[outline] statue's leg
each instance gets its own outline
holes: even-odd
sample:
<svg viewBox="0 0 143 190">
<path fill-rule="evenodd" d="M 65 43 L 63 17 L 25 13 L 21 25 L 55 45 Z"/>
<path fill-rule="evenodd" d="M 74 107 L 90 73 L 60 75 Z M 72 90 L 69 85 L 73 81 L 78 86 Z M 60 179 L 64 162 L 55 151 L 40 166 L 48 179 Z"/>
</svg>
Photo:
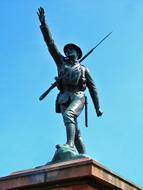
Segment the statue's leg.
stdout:
<svg viewBox="0 0 143 190">
<path fill-rule="evenodd" d="M 67 137 L 67 141 L 66 144 L 67 144 L 71 147 L 73 148 L 75 144 L 74 145 L 75 141 L 76 127 L 76 119 L 79 115 L 83 109 L 84 105 L 84 101 L 79 100 L 81 99 L 77 99 L 72 101 L 71 101 L 67 104 L 69 105 L 61 105 L 61 110 L 63 118 L 66 128 Z"/>
<path fill-rule="evenodd" d="M 78 128 L 78 124 L 76 120 L 76 127 L 75 140 L 75 145 L 77 149 L 80 154 L 86 154 L 86 151 L 85 146 L 83 142 L 83 139 L 81 135 L 80 129 Z"/>
<path fill-rule="evenodd" d="M 71 123 L 67 123 L 66 126 L 67 141 L 66 144 L 67 144 L 72 148 L 74 148 L 75 132 L 75 125 Z"/>
<path fill-rule="evenodd" d="M 67 112 L 66 111 L 67 107 L 69 106 L 70 102 L 65 103 L 67 104 L 61 104 L 60 107 L 63 118 L 66 128 L 66 132 L 67 140 L 66 144 L 67 144 L 72 148 L 74 148 L 75 131 L 76 130 L 75 128 L 75 124 L 70 121 L 68 121 L 67 117 L 69 117 L 69 113 Z M 66 119 L 66 123 L 65 121 Z"/>
</svg>

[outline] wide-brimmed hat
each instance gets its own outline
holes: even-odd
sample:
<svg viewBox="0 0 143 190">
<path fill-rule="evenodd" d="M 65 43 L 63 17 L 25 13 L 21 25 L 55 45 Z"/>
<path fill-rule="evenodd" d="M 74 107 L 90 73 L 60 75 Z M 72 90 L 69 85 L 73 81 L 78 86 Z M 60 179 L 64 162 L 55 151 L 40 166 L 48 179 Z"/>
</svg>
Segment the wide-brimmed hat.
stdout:
<svg viewBox="0 0 143 190">
<path fill-rule="evenodd" d="M 66 53 L 69 48 L 73 48 L 77 51 L 78 55 L 78 59 L 80 59 L 82 56 L 82 51 L 79 46 L 71 43 L 65 45 L 63 51 L 64 49 L 65 56 L 66 54 Z"/>
</svg>

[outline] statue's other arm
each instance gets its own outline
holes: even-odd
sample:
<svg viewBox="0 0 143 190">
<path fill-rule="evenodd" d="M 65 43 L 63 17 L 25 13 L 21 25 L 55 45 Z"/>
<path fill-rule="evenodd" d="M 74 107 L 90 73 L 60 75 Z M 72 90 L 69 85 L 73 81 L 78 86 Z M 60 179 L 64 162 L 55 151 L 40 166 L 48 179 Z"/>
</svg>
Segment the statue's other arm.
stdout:
<svg viewBox="0 0 143 190">
<path fill-rule="evenodd" d="M 88 70 L 87 69 L 85 70 L 86 84 L 89 90 L 89 92 L 91 96 L 92 100 L 94 104 L 95 110 L 96 108 L 96 113 L 98 117 L 102 115 L 102 112 L 100 110 L 99 100 L 98 95 L 95 84 Z"/>
<path fill-rule="evenodd" d="M 50 31 L 48 26 L 45 21 L 45 18 L 44 9 L 41 7 L 39 8 L 37 13 L 41 24 L 40 27 L 42 33 L 45 41 L 48 47 L 49 51 L 55 62 L 58 67 L 61 63 L 61 58 L 62 56 L 58 50 L 55 44 Z"/>
</svg>

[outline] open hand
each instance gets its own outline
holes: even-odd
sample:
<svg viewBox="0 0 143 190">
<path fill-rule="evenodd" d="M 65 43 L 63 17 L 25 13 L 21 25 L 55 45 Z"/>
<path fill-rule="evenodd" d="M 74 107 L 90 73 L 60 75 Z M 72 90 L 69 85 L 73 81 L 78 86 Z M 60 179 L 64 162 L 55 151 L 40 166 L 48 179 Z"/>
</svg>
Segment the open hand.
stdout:
<svg viewBox="0 0 143 190">
<path fill-rule="evenodd" d="M 45 24 L 45 19 L 44 8 L 40 7 L 41 8 L 38 8 L 37 14 L 41 23 L 41 24 Z"/>
</svg>

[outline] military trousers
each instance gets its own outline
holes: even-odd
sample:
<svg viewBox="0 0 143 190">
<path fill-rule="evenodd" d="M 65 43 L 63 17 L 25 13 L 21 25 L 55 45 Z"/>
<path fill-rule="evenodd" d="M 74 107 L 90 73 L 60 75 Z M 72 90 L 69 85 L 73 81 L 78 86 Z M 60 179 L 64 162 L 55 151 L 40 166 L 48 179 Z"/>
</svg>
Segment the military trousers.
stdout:
<svg viewBox="0 0 143 190">
<path fill-rule="evenodd" d="M 85 147 L 81 135 L 80 129 L 78 127 L 77 118 L 83 110 L 85 101 L 85 97 L 84 96 L 81 98 L 75 98 L 74 100 L 70 101 L 70 100 L 66 103 L 65 104 L 61 104 L 60 107 L 64 122 L 66 127 L 67 135 L 67 144 L 75 145 L 79 153 L 84 154 L 86 153 Z"/>
<path fill-rule="evenodd" d="M 62 104 L 60 104 L 60 107 L 63 118 L 65 125 L 69 123 L 71 123 L 77 125 L 77 118 L 80 114 L 82 111 L 84 107 L 85 99 L 85 97 L 81 97 L 83 98 L 76 98 L 72 100 L 69 99 L 66 103 Z"/>
</svg>

